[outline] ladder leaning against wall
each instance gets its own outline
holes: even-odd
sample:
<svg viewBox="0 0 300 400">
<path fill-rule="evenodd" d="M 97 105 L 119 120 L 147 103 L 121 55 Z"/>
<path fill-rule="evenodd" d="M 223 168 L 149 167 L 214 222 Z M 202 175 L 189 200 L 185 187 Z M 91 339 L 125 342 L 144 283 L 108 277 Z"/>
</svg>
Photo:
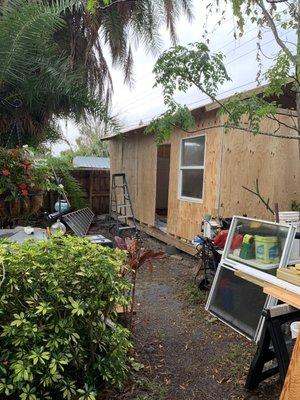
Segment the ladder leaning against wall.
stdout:
<svg viewBox="0 0 300 400">
<path fill-rule="evenodd" d="M 111 185 L 110 204 L 110 219 L 113 223 L 110 230 L 115 226 L 116 226 L 117 235 L 118 234 L 125 230 L 133 229 L 137 234 L 137 227 L 128 186 L 127 178 L 125 173 L 116 173 L 112 175 Z M 131 225 L 129 222 L 130 219 Z"/>
</svg>

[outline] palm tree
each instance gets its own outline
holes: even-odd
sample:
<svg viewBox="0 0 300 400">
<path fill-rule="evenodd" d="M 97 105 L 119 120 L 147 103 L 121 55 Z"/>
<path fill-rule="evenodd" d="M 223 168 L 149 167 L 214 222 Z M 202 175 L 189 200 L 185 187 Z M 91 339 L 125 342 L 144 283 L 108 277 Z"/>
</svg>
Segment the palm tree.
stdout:
<svg viewBox="0 0 300 400">
<path fill-rule="evenodd" d="M 41 1 L 8 0 L 3 3 L 0 10 L 0 145 L 13 146 L 26 143 L 35 145 L 47 139 L 55 139 L 59 136 L 54 117 L 63 117 L 72 116 L 77 119 L 88 113 L 98 112 L 104 114 L 104 108 L 101 104 L 89 91 L 86 84 L 84 71 L 77 66 L 71 67 L 69 56 L 62 51 L 53 38 L 53 34 L 65 26 L 65 22 L 62 15 L 70 10 L 75 10 L 81 8 L 81 2 L 77 0 L 61 0 L 51 4 L 46 4 Z"/>
<path fill-rule="evenodd" d="M 166 25 L 174 42 L 176 41 L 175 21 L 180 14 L 185 14 L 192 19 L 191 0 L 104 0 L 91 0 L 95 7 L 93 12 L 88 12 L 85 8 L 68 13 L 66 19 L 68 26 L 58 34 L 60 42 L 71 56 L 75 66 L 79 64 L 85 66 L 90 90 L 98 92 L 102 97 L 105 92 L 109 96 L 112 86 L 107 57 L 107 50 L 111 53 L 112 65 L 121 67 L 124 72 L 124 79 L 127 83 L 131 78 L 134 58 L 133 51 L 135 43 L 141 43 L 151 52 L 158 53 L 161 43 L 159 31 L 162 25 Z"/>
<path fill-rule="evenodd" d="M 160 42 L 159 30 L 163 23 L 167 25 L 174 41 L 176 38 L 174 24 L 177 17 L 182 11 L 191 17 L 190 0 L 113 0 L 109 3 L 105 0 L 95 1 L 95 11 L 89 12 L 86 8 L 86 0 L 0 0 L 0 100 L 0 145 L 14 145 L 19 142 L 36 145 L 48 139 L 56 140 L 59 136 L 56 122 L 57 118 L 73 117 L 78 120 L 90 113 L 103 119 L 107 118 L 106 102 L 109 98 L 112 91 L 112 84 L 106 55 L 109 50 L 113 64 L 123 67 L 125 81 L 130 81 L 134 57 L 132 49 L 135 42 L 143 42 L 150 51 L 158 51 Z M 15 100 L 21 98 L 22 106 Z"/>
</svg>

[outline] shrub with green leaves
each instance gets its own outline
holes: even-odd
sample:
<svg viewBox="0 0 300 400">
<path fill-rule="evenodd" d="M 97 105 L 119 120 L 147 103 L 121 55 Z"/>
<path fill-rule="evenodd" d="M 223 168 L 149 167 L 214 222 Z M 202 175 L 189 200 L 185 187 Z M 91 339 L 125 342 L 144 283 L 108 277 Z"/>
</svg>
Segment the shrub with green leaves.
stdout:
<svg viewBox="0 0 300 400">
<path fill-rule="evenodd" d="M 128 292 L 129 284 L 122 276 L 121 272 L 124 261 L 124 252 L 92 244 L 84 238 L 64 236 L 38 242 L 28 241 L 22 244 L 3 242 L 0 245 L 0 397 L 25 400 L 50 399 L 94 400 L 106 383 L 119 386 L 127 374 L 130 362 L 128 352 L 131 347 L 128 330 L 117 323 L 116 306 L 128 304 L 124 293 Z"/>
</svg>

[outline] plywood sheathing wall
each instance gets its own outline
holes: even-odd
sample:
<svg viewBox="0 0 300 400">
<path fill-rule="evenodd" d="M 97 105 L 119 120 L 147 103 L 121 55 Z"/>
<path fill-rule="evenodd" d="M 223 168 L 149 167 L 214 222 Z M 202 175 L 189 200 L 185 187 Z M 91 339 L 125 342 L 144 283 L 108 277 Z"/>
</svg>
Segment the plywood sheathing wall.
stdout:
<svg viewBox="0 0 300 400">
<path fill-rule="evenodd" d="M 153 226 L 155 218 L 155 203 L 156 181 L 157 148 L 153 140 L 150 136 L 146 136 L 140 132 L 136 133 L 131 133 L 123 137 L 116 137 L 110 141 L 111 174 L 121 172 L 126 173 L 135 216 L 139 221 Z"/>
<path fill-rule="evenodd" d="M 235 130 L 224 135 L 223 153 L 220 195 L 220 215 L 226 216 L 246 214 L 250 217 L 272 220 L 272 216 L 258 198 L 242 188 L 244 186 L 254 189 L 256 177 L 259 179 L 260 190 L 264 198 L 270 198 L 271 207 L 278 201 L 280 210 L 289 210 L 293 199 L 300 201 L 300 166 L 298 144 L 297 140 L 278 139 L 260 135 L 254 136 L 250 133 Z M 275 122 L 267 120 L 262 123 L 262 130 L 268 132 L 272 131 L 278 126 Z M 284 128 L 277 132 L 286 135 L 297 135 L 295 131 Z M 290 124 L 290 116 L 278 115 L 278 118 Z"/>
<path fill-rule="evenodd" d="M 205 132 L 189 134 L 179 130 L 173 133 L 171 137 L 171 151 L 170 174 L 169 196 L 168 217 L 167 228 L 168 232 L 179 237 L 190 240 L 196 235 L 200 233 L 200 224 L 205 213 L 213 214 L 217 213 L 219 189 L 221 150 L 222 129 L 218 128 L 206 130 L 205 170 L 204 173 L 204 195 L 202 203 L 183 200 L 179 199 L 178 193 L 179 177 L 180 153 L 181 139 L 187 137 L 196 136 Z M 202 129 L 219 124 L 219 119 L 216 115 L 216 111 L 212 111 L 197 115 L 197 126 Z"/>
</svg>

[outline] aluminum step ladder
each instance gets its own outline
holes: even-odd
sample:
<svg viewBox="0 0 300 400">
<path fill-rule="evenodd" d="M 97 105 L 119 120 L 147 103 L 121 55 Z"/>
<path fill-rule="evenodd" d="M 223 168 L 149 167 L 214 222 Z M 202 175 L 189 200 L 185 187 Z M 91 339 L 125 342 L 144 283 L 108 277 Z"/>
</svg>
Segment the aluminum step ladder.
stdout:
<svg viewBox="0 0 300 400">
<path fill-rule="evenodd" d="M 129 192 L 127 179 L 125 173 L 116 173 L 112 175 L 111 187 L 110 206 L 110 220 L 113 221 L 111 228 L 110 226 L 110 231 L 115 225 L 118 236 L 122 231 L 131 229 L 135 231 L 135 235 L 137 232 L 137 227 L 133 209 L 131 200 Z M 131 226 L 129 223 L 129 218 L 131 221 Z"/>
</svg>

